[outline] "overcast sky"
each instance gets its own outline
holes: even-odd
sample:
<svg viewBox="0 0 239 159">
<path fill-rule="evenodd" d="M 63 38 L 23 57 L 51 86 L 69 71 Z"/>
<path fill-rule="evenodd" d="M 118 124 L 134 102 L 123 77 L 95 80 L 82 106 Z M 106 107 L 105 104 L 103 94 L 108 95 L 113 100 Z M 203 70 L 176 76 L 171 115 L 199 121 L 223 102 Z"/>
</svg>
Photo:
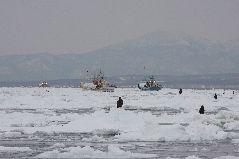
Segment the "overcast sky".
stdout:
<svg viewBox="0 0 239 159">
<path fill-rule="evenodd" d="M 0 0 L 0 55 L 9 54 L 23 54 L 40 53 L 44 52 L 57 54 L 68 53 L 80 53 L 97 49 L 105 46 L 141 36 L 146 33 L 157 31 L 182 32 L 192 35 L 196 37 L 205 38 L 214 41 L 225 41 L 235 39 L 239 39 L 239 0 Z"/>
</svg>

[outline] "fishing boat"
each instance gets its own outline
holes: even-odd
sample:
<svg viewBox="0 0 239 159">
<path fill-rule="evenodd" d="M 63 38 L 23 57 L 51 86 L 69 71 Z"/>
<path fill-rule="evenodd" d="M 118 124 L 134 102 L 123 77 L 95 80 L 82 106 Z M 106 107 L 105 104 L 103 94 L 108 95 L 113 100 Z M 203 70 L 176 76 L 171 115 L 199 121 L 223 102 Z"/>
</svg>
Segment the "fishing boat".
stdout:
<svg viewBox="0 0 239 159">
<path fill-rule="evenodd" d="M 45 81 L 44 81 L 38 85 L 40 86 L 38 87 L 49 87 L 48 83 Z"/>
<path fill-rule="evenodd" d="M 84 89 L 97 91 L 108 92 L 114 92 L 114 88 L 116 88 L 111 86 L 111 84 L 110 86 L 107 80 L 105 80 L 104 75 L 101 71 L 96 75 L 95 75 L 92 81 L 92 83 L 84 83 L 86 84 L 81 83 L 80 86 L 80 87 Z"/>
<path fill-rule="evenodd" d="M 144 82 L 138 84 L 138 88 L 141 90 L 146 91 L 158 91 L 162 89 L 163 87 L 160 83 L 155 80 L 154 76 L 150 76 L 149 79 Z"/>
</svg>

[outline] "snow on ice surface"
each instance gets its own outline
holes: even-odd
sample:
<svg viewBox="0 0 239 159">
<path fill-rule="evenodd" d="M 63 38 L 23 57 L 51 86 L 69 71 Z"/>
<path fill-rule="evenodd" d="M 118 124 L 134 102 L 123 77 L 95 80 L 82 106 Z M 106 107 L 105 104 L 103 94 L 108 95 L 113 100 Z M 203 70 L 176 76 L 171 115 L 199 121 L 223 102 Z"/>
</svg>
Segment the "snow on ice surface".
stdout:
<svg viewBox="0 0 239 159">
<path fill-rule="evenodd" d="M 135 158 L 156 157 L 156 155 L 152 154 L 142 154 L 127 152 L 119 149 L 118 147 L 112 145 L 108 147 L 108 151 L 106 152 L 95 150 L 92 148 L 88 146 L 81 148 L 80 146 L 76 147 L 72 147 L 68 148 L 65 150 L 63 150 L 67 152 L 62 152 L 62 153 L 57 150 L 55 150 L 48 152 L 43 153 L 35 157 L 40 158 L 81 158 Z"/>
<path fill-rule="evenodd" d="M 223 156 L 214 158 L 215 159 L 238 159 L 238 157 L 230 156 Z M 184 159 L 201 159 L 201 158 L 194 156 L 189 156 Z M 173 158 L 168 157 L 168 158 L 165 159 L 175 159 L 177 158 Z"/>
<path fill-rule="evenodd" d="M 28 147 L 8 147 L 0 146 L 0 151 L 30 151 L 32 150 Z"/>
<path fill-rule="evenodd" d="M 17 157 L 32 157 L 36 156 L 49 157 L 73 157 L 79 155 L 78 151 L 86 152 L 84 157 L 95 157 L 100 154 L 103 157 L 149 157 L 156 156 L 165 158 L 170 157 L 189 158 L 194 156 L 205 158 L 204 154 L 209 158 L 213 158 L 227 155 L 238 156 L 239 130 L 239 93 L 232 94 L 232 90 L 190 90 L 183 90 L 183 94 L 179 95 L 177 89 L 163 89 L 157 92 L 143 91 L 132 88 L 118 88 L 113 92 L 109 92 L 85 91 L 78 88 L 0 88 L 0 146 L 16 148 L 32 146 L 30 153 L 19 153 Z M 123 109 L 116 109 L 116 102 L 120 95 L 124 101 Z M 0 158 L 9 157 L 11 151 L 5 150 L 0 152 Z M 201 105 L 205 105 L 205 114 L 201 116 L 198 112 Z M 218 93 L 218 101 L 213 98 L 214 92 Z M 227 148 L 219 148 L 223 146 Z"/>
</svg>

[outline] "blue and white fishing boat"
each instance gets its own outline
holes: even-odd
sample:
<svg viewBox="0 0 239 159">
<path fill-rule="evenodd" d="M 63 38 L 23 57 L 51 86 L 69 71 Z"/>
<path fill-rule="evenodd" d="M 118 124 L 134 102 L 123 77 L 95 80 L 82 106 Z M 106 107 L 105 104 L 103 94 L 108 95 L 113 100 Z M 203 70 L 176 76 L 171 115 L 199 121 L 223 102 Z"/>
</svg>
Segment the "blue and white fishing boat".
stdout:
<svg viewBox="0 0 239 159">
<path fill-rule="evenodd" d="M 42 87 L 49 87 L 48 83 L 45 81 L 41 83 L 37 86 Z"/>
<path fill-rule="evenodd" d="M 155 80 L 154 76 L 150 76 L 150 78 L 143 83 L 139 83 L 138 86 L 139 89 L 145 91 L 158 91 L 162 89 L 164 87 Z"/>
</svg>

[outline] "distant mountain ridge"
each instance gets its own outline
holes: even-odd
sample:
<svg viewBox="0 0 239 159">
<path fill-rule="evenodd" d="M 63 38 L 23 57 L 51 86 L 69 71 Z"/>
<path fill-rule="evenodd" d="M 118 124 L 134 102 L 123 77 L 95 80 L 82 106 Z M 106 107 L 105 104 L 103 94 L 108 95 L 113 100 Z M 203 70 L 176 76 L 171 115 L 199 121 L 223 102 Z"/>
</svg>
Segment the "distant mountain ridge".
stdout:
<svg viewBox="0 0 239 159">
<path fill-rule="evenodd" d="M 200 39 L 196 39 L 190 36 L 182 34 L 170 34 L 158 32 L 147 34 L 139 38 L 114 45 L 83 54 L 74 54 L 54 55 L 48 54 L 16 55 L 10 55 L 0 56 L 0 81 L 26 81 L 43 80 L 66 79 L 79 79 L 88 76 L 92 76 L 94 72 L 100 69 L 103 70 L 106 76 L 126 75 L 135 74 L 141 75 L 144 74 L 167 75 L 197 75 L 214 74 L 235 73 L 239 73 L 239 46 L 237 42 L 225 43 L 226 44 L 217 43 L 213 43 L 209 41 Z"/>
</svg>

